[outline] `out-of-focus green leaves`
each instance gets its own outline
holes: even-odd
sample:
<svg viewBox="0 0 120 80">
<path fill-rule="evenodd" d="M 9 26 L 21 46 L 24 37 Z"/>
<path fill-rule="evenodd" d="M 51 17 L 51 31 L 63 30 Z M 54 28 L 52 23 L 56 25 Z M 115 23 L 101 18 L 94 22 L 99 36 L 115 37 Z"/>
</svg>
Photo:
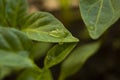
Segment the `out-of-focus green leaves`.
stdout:
<svg viewBox="0 0 120 80">
<path fill-rule="evenodd" d="M 48 69 L 43 69 L 40 73 L 38 70 L 32 69 L 28 69 L 24 71 L 23 71 L 19 77 L 18 76 L 17 80 L 54 80 L 52 78 L 51 71 Z"/>
<path fill-rule="evenodd" d="M 28 6 L 27 1 L 25 0 L 5 0 L 6 4 L 5 3 L 6 7 L 6 16 L 9 26 L 16 27 L 24 25 L 22 23 L 22 18 L 26 15 L 28 8 L 27 10 Z"/>
<path fill-rule="evenodd" d="M 24 50 L 29 51 L 31 49 L 31 47 L 34 47 L 32 46 L 33 44 L 32 44 L 32 40 L 29 39 L 24 33 L 18 30 L 15 29 L 11 29 L 14 32 L 14 34 L 18 36 L 18 39 L 21 41 L 21 44 Z M 17 40 L 17 39 L 12 40 L 15 42 L 14 40 Z M 11 30 L 8 28 L 9 31 L 8 32 Z M 7 33 L 7 32 L 6 32 Z M 9 34 L 9 33 L 8 34 Z M 16 46 L 17 47 L 17 46 Z M 14 48 L 15 48 L 15 47 Z"/>
<path fill-rule="evenodd" d="M 51 72 L 49 69 L 43 69 L 43 70 L 37 80 L 53 80 Z"/>
<path fill-rule="evenodd" d="M 59 80 L 64 80 L 65 78 L 74 74 L 78 71 L 79 71 L 79 70 L 83 65 L 87 59 L 95 53 L 98 49 L 100 45 L 100 43 L 99 42 L 95 42 L 95 43 L 88 44 L 83 46 L 81 46 L 75 49 L 71 55 L 64 61 L 61 67 L 61 71 L 60 75 Z"/>
<path fill-rule="evenodd" d="M 45 42 L 78 42 L 78 39 L 72 36 L 72 34 L 66 29 L 62 23 L 53 16 L 51 14 L 44 12 L 37 12 L 32 14 L 27 18 L 27 19 L 24 25 L 23 26 L 24 30 L 23 28 L 23 32 L 25 32 L 28 37 L 33 40 Z"/>
<path fill-rule="evenodd" d="M 120 15 L 120 5 L 119 7 L 120 3 L 120 0 L 80 0 L 80 11 L 83 19 L 86 25 L 88 30 L 91 37 L 91 38 L 96 39 L 100 37 L 109 27 L 119 19 Z"/>
<path fill-rule="evenodd" d="M 40 76 L 41 72 L 37 71 L 39 70 L 31 69 L 27 69 L 21 73 L 17 78 L 17 80 L 39 80 L 38 77 Z"/>
<path fill-rule="evenodd" d="M 11 73 L 11 69 L 7 67 L 1 66 L 0 67 L 0 80 L 4 79 L 3 78 Z"/>
<path fill-rule="evenodd" d="M 30 67 L 32 67 L 34 66 L 33 62 L 28 58 L 29 57 L 25 55 L 30 55 L 27 53 L 29 53 L 28 51 L 31 47 L 31 40 L 28 39 L 25 34 L 15 29 L 11 28 L 0 27 L 0 66 L 5 66 L 17 68 L 15 67 L 19 68 Z"/>
<path fill-rule="evenodd" d="M 8 51 L 0 50 L 0 65 L 9 67 L 18 68 L 23 68 L 30 67 L 34 67 L 34 63 L 31 61 L 33 60 L 31 60 L 27 57 L 17 54 L 13 52 Z"/>
<path fill-rule="evenodd" d="M 31 40 L 29 40 L 25 34 L 17 30 L 12 28 L 8 28 L 0 27 L 0 50 L 15 51 L 15 52 L 18 51 L 26 51 L 30 49 L 32 44 Z"/>
<path fill-rule="evenodd" d="M 66 58 L 66 57 L 73 49 L 76 45 L 76 43 L 67 43 L 63 44 L 59 45 L 59 44 L 54 46 L 54 47 L 49 50 L 47 56 L 46 56 L 44 64 L 45 64 L 45 67 L 49 68 L 59 63 Z"/>
<path fill-rule="evenodd" d="M 5 7 L 4 3 L 5 5 L 5 0 L 0 0 L 0 25 L 7 26 L 8 25 L 6 20 L 5 17 Z"/>
<path fill-rule="evenodd" d="M 49 43 L 37 43 L 39 42 L 32 44 L 34 45 L 30 51 L 31 51 L 30 54 L 31 52 L 30 57 L 33 59 L 37 59 L 43 57 L 51 46 L 51 44 Z"/>
<path fill-rule="evenodd" d="M 4 26 L 19 27 L 22 25 L 23 25 L 22 22 L 22 20 L 26 14 L 28 9 L 26 8 L 28 8 L 27 1 L 25 0 L 0 0 L 0 11 L 1 9 L 0 14 L 0 25 Z"/>
</svg>

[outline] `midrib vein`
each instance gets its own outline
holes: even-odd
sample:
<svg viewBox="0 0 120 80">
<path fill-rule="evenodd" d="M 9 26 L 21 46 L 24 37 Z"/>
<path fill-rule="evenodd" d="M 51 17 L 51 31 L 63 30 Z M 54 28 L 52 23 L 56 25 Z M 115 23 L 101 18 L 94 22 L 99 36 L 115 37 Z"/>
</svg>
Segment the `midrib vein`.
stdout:
<svg viewBox="0 0 120 80">
<path fill-rule="evenodd" d="M 96 27 L 99 20 L 102 9 L 104 0 L 103 2 L 103 0 L 100 0 L 100 5 L 98 13 L 95 24 L 95 28 Z"/>
</svg>

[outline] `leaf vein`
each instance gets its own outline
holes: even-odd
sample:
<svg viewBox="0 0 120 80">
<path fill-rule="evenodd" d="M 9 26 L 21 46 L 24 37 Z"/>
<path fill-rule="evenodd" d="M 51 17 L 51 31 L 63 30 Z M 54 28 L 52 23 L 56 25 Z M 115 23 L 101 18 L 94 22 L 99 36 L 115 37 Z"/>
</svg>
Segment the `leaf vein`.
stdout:
<svg viewBox="0 0 120 80">
<path fill-rule="evenodd" d="M 100 7 L 98 13 L 95 24 L 95 28 L 96 27 L 99 21 L 100 15 L 101 12 L 103 7 L 103 2 L 105 1 L 101 0 L 100 1 Z"/>
</svg>

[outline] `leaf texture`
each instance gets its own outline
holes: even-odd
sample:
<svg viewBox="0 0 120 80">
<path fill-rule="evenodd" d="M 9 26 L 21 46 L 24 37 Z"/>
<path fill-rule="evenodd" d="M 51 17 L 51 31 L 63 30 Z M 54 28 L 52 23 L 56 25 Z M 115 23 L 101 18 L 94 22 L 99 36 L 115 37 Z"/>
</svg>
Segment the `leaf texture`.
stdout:
<svg viewBox="0 0 120 80">
<path fill-rule="evenodd" d="M 64 60 L 73 49 L 76 45 L 76 43 L 64 43 L 66 44 L 58 45 L 57 45 L 50 49 L 45 59 L 45 63 L 44 61 L 45 67 L 49 68 L 59 63 Z"/>
<path fill-rule="evenodd" d="M 73 37 L 71 33 L 64 27 L 62 23 L 55 18 L 55 17 L 48 13 L 44 12 L 38 12 L 31 14 L 26 20 L 26 22 L 23 26 L 23 32 L 25 32 L 28 37 L 33 40 L 45 42 L 78 42 L 79 40 L 77 38 Z"/>
<path fill-rule="evenodd" d="M 14 68 L 19 68 L 17 69 L 21 68 L 19 69 L 29 67 L 34 67 L 34 65 L 32 61 L 33 60 L 31 60 L 27 57 L 25 57 L 15 53 L 15 52 L 6 51 L 2 50 L 0 50 L 0 65 Z"/>
<path fill-rule="evenodd" d="M 80 70 L 88 58 L 94 54 L 95 54 L 95 53 L 98 49 L 100 45 L 100 43 L 99 42 L 95 42 L 95 43 L 88 44 L 83 46 L 78 47 L 69 55 L 71 56 L 67 56 L 69 57 L 63 62 L 61 67 L 61 71 L 60 75 L 59 80 L 66 80 L 64 79 L 74 74 Z"/>
<path fill-rule="evenodd" d="M 32 41 L 28 39 L 25 34 L 15 29 L 11 28 L 0 27 L 0 65 L 2 66 L 9 67 L 14 68 L 12 67 L 17 68 L 15 67 L 20 68 L 31 67 L 35 66 L 34 65 L 32 61 L 28 58 L 29 52 L 28 52 L 31 47 L 32 42 L 30 42 Z"/>
<path fill-rule="evenodd" d="M 20 51 L 28 51 L 31 47 L 32 43 L 31 40 L 29 40 L 25 34 L 18 30 L 12 28 L 8 28 L 0 27 L 0 49 L 2 50 L 15 51 L 13 52 Z"/>
<path fill-rule="evenodd" d="M 9 27 L 7 26 L 11 27 L 9 26 L 14 27 L 19 27 L 23 25 L 23 18 L 25 17 L 28 10 L 28 5 L 26 0 L 0 0 L 0 11 L 1 9 L 0 14 L 0 25 L 2 26 Z"/>
<path fill-rule="evenodd" d="M 91 38 L 96 39 L 98 39 L 107 29 L 119 19 L 120 15 L 120 9 L 119 4 L 120 6 L 120 0 L 80 0 L 80 9 L 81 15 L 83 19 L 85 24 L 86 24 L 88 30 L 91 37 Z"/>
</svg>

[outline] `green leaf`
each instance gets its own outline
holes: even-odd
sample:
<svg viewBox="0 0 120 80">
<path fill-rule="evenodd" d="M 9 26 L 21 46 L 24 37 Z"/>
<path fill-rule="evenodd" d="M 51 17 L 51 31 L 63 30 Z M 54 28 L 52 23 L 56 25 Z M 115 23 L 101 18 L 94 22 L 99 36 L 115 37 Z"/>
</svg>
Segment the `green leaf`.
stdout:
<svg viewBox="0 0 120 80">
<path fill-rule="evenodd" d="M 33 67 L 34 67 L 34 64 L 28 57 L 22 56 L 13 52 L 8 51 L 0 50 L 0 65 L 9 67 L 20 68 Z"/>
<path fill-rule="evenodd" d="M 29 40 L 25 34 L 20 31 L 17 30 L 12 28 L 8 28 L 0 27 L 0 50 L 15 51 L 13 52 L 20 51 L 28 51 L 31 47 L 32 43 L 31 40 Z"/>
<path fill-rule="evenodd" d="M 64 60 L 67 56 L 73 49 L 76 45 L 76 43 L 67 43 L 60 45 L 56 45 L 51 49 L 49 51 L 45 59 L 44 65 L 45 63 L 45 67 L 49 68 L 59 63 Z"/>
<path fill-rule="evenodd" d="M 24 29 L 23 30 L 30 39 L 38 41 L 47 42 L 78 42 L 78 39 L 73 37 L 71 33 L 66 29 L 62 23 L 53 16 L 51 14 L 44 12 L 38 12 L 31 14 L 27 19 L 25 22 L 25 24 L 23 26 Z"/>
<path fill-rule="evenodd" d="M 100 45 L 98 42 L 93 43 L 89 44 L 82 46 L 81 46 L 75 49 L 71 55 L 69 56 L 68 57 L 62 64 L 61 68 L 61 72 L 60 75 L 59 80 L 65 80 L 65 78 L 70 76 L 74 74 L 81 69 L 84 64 L 88 58 L 94 54 L 98 49 Z"/>
<path fill-rule="evenodd" d="M 0 25 L 4 26 L 19 27 L 22 25 L 24 24 L 22 24 L 23 20 L 22 20 L 26 14 L 28 9 L 26 8 L 28 8 L 27 1 L 25 0 L 0 0 L 0 11 L 1 9 L 0 14 Z"/>
<path fill-rule="evenodd" d="M 0 67 L 0 80 L 3 80 L 4 77 L 11 73 L 11 69 L 7 67 L 1 66 Z"/>
<path fill-rule="evenodd" d="M 0 25 L 7 26 L 8 26 L 8 24 L 5 17 L 5 0 L 0 0 Z"/>
<path fill-rule="evenodd" d="M 81 15 L 86 25 L 88 30 L 91 37 L 91 38 L 96 39 L 100 37 L 109 27 L 119 19 L 120 15 L 120 5 L 119 7 L 120 3 L 120 0 L 80 0 L 80 9 Z"/>
<path fill-rule="evenodd" d="M 54 80 L 52 78 L 51 71 L 48 69 L 43 69 L 42 72 L 40 72 L 34 69 L 28 69 L 24 71 L 18 76 L 17 80 Z"/>
<path fill-rule="evenodd" d="M 52 72 L 48 69 L 43 69 L 43 71 L 42 72 L 37 80 L 53 80 L 51 73 Z"/>
<path fill-rule="evenodd" d="M 36 80 L 53 80 L 51 72 L 49 69 L 43 69 L 43 70 L 38 79 Z"/>
<path fill-rule="evenodd" d="M 25 34 L 15 29 L 11 28 L 0 27 L 0 65 L 3 66 L 17 67 L 17 68 L 32 67 L 34 65 L 32 61 L 28 58 L 29 52 L 28 52 L 31 47 L 32 43 L 31 40 L 29 40 Z"/>
<path fill-rule="evenodd" d="M 33 59 L 39 59 L 45 55 L 48 50 L 51 46 L 51 44 L 49 43 L 45 43 L 37 42 L 32 45 L 34 45 L 30 51 L 31 51 L 30 54 L 31 52 L 30 57 Z"/>
<path fill-rule="evenodd" d="M 38 80 L 39 75 L 40 77 L 40 72 L 38 70 L 32 69 L 28 69 L 24 71 L 18 76 L 17 80 Z"/>
</svg>

